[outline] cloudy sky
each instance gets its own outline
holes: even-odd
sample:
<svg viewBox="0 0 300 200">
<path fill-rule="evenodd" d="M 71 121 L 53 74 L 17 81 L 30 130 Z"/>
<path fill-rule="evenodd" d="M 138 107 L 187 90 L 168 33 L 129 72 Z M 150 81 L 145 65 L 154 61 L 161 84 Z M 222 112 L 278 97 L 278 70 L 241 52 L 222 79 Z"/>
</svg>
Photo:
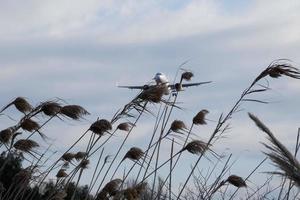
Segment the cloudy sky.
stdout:
<svg viewBox="0 0 300 200">
<path fill-rule="evenodd" d="M 73 142 L 97 117 L 110 119 L 114 113 L 134 96 L 135 92 L 117 88 L 116 84 L 143 84 L 151 79 L 156 72 L 165 72 L 172 80 L 180 63 L 188 61 L 184 67 L 195 74 L 193 81 L 213 81 L 212 84 L 189 89 L 180 95 L 179 99 L 184 110 L 175 112 L 172 119 L 179 118 L 189 124 L 193 116 L 203 108 L 210 110 L 210 124 L 205 128 L 196 129 L 206 138 L 209 136 L 220 114 L 229 110 L 244 88 L 274 59 L 283 58 L 291 59 L 294 65 L 299 67 L 300 59 L 300 2 L 296 0 L 282 1 L 242 1 L 236 0 L 224 1 L 188 0 L 184 1 L 176 0 L 139 1 L 131 0 L 122 1 L 102 0 L 43 0 L 18 1 L 14 0 L 0 0 L 0 87 L 1 95 L 0 104 L 4 105 L 17 96 L 27 97 L 32 104 L 56 97 L 62 98 L 71 104 L 80 104 L 92 114 L 87 119 L 78 123 L 72 122 L 64 123 L 57 121 L 46 127 L 51 137 L 57 140 L 55 144 L 60 151 Z M 217 148 L 221 151 L 225 149 L 234 153 L 234 157 L 244 161 L 232 168 L 245 176 L 262 158 L 260 141 L 265 141 L 264 137 L 247 117 L 247 112 L 255 113 L 268 124 L 280 139 L 292 149 L 297 130 L 300 125 L 300 109 L 298 103 L 300 99 L 300 82 L 286 78 L 270 81 L 271 91 L 264 95 L 258 96 L 259 99 L 271 101 L 268 105 L 250 103 L 243 105 L 244 111 L 236 115 L 231 122 L 232 130 Z M 149 116 L 145 116 L 126 147 L 142 145 L 144 137 L 150 134 L 154 120 Z M 2 116 L 1 128 L 14 123 Z M 18 116 L 12 109 L 5 112 L 17 118 Z M 241 170 L 246 166 L 247 170 Z M 122 137 L 116 138 L 121 141 Z"/>
</svg>

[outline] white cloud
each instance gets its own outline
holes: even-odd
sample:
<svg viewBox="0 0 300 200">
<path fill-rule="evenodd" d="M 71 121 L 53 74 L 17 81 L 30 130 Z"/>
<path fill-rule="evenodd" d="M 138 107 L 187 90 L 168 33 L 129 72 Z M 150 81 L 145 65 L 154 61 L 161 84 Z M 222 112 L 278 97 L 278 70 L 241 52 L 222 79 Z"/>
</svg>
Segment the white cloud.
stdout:
<svg viewBox="0 0 300 200">
<path fill-rule="evenodd" d="M 251 4 L 247 9 L 243 9 L 243 13 L 237 13 L 233 12 L 229 9 L 225 10 L 220 2 L 203 0 L 201 1 L 191 1 L 182 6 L 180 9 L 170 9 L 158 2 L 138 1 L 131 0 L 125 1 L 101 1 L 91 0 L 83 2 L 66 0 L 60 1 L 36 1 L 33 0 L 19 4 L 13 1 L 5 1 L 1 3 L 0 25 L 1 29 L 0 34 L 2 40 L 8 39 L 25 40 L 32 38 L 65 39 L 76 38 L 88 38 L 101 43 L 120 43 L 149 42 L 165 40 L 196 35 L 205 35 L 233 29 L 239 29 L 244 30 L 242 34 L 236 36 L 228 42 L 233 46 L 251 46 L 260 43 L 266 44 L 279 43 L 288 43 L 299 42 L 299 36 L 300 28 L 298 19 L 300 15 L 298 11 L 300 4 L 298 1 L 257 1 Z"/>
</svg>

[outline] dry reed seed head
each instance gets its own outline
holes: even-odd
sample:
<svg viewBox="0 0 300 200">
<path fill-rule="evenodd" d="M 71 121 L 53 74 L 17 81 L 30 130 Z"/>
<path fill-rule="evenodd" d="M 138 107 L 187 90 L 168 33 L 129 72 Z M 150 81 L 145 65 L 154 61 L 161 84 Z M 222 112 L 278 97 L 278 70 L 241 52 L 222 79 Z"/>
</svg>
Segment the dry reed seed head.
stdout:
<svg viewBox="0 0 300 200">
<path fill-rule="evenodd" d="M 110 195 L 111 196 L 115 195 L 118 192 L 120 184 L 122 183 L 122 180 L 120 179 L 114 179 L 112 180 L 106 184 L 102 190 L 102 192 L 104 192 Z"/>
<path fill-rule="evenodd" d="M 79 166 L 80 168 L 85 169 L 87 168 L 90 162 L 88 159 L 84 159 L 80 162 Z"/>
<path fill-rule="evenodd" d="M 112 129 L 112 125 L 111 124 L 108 120 L 104 119 L 100 119 L 102 120 L 98 120 L 91 125 L 90 128 L 90 129 L 92 132 L 101 136 L 106 132 L 107 132 Z"/>
<path fill-rule="evenodd" d="M 127 158 L 133 160 L 139 160 L 144 154 L 144 153 L 141 149 L 136 147 L 132 147 L 125 155 L 123 159 L 123 160 Z"/>
<path fill-rule="evenodd" d="M 74 157 L 76 157 L 74 158 L 78 161 L 81 160 L 88 155 L 87 154 L 86 152 L 77 152 Z"/>
<path fill-rule="evenodd" d="M 0 132 L 0 142 L 6 144 L 9 142 L 13 135 L 13 132 L 11 128 L 6 128 L 8 129 L 5 129 L 1 131 Z"/>
<path fill-rule="evenodd" d="M 21 128 L 24 130 L 31 132 L 38 130 L 40 127 L 40 125 L 36 122 L 31 119 L 26 119 L 22 122 L 21 123 Z"/>
<path fill-rule="evenodd" d="M 179 120 L 174 120 L 171 125 L 170 130 L 172 130 L 174 132 L 178 132 L 178 131 L 187 129 L 186 126 L 183 121 Z"/>
<path fill-rule="evenodd" d="M 68 153 L 70 152 L 66 153 L 62 155 L 62 159 L 68 162 L 70 162 L 75 158 L 75 154 L 73 153 Z"/>
<path fill-rule="evenodd" d="M 198 113 L 197 114 L 193 119 L 193 124 L 198 125 L 204 125 L 206 124 L 205 117 L 209 112 L 208 110 L 204 109 L 202 110 Z"/>
<path fill-rule="evenodd" d="M 19 140 L 13 145 L 15 149 L 25 152 L 29 152 L 30 151 L 34 148 L 39 147 L 39 144 L 36 142 L 32 140 L 28 139 L 21 139 Z"/>
<path fill-rule="evenodd" d="M 246 183 L 243 178 L 240 177 L 236 175 L 231 175 L 227 178 L 227 182 L 228 182 L 233 185 L 239 188 L 242 187 L 247 187 Z"/>
<path fill-rule="evenodd" d="M 126 132 L 130 131 L 131 127 L 132 129 L 133 124 L 131 123 L 126 122 L 124 123 L 120 123 L 117 127 L 117 129 L 124 131 L 128 131 Z"/>
<path fill-rule="evenodd" d="M 23 113 L 27 113 L 31 111 L 32 110 L 32 106 L 22 97 L 17 97 L 14 101 L 13 103 L 18 110 Z"/>
<path fill-rule="evenodd" d="M 82 118 L 85 115 L 91 114 L 82 107 L 78 105 L 66 105 L 68 106 L 63 106 L 60 111 L 61 114 L 70 118 L 74 120 L 78 120 Z"/>
<path fill-rule="evenodd" d="M 277 78 L 284 75 L 293 78 L 300 79 L 300 71 L 296 68 L 287 63 L 274 62 L 272 65 L 267 68 L 267 71 L 266 71 L 269 76 L 273 78 Z"/>
<path fill-rule="evenodd" d="M 187 72 L 182 73 L 182 76 L 181 76 L 183 80 L 190 81 L 191 79 L 194 75 L 192 72 L 187 71 Z"/>
<path fill-rule="evenodd" d="M 66 173 L 66 169 L 62 169 L 64 168 L 61 169 L 57 172 L 56 177 L 59 178 L 67 177 L 69 175 Z"/>
<path fill-rule="evenodd" d="M 200 155 L 204 153 L 207 150 L 208 146 L 207 148 L 207 143 L 204 142 L 199 140 L 193 140 L 193 141 L 188 143 L 182 150 L 182 151 L 186 150 L 191 153 L 194 154 Z"/>
<path fill-rule="evenodd" d="M 46 102 L 42 105 L 41 110 L 45 115 L 50 116 L 54 116 L 60 112 L 61 108 L 62 108 L 60 104 L 55 102 Z"/>
<path fill-rule="evenodd" d="M 135 188 L 128 188 L 126 189 L 125 189 L 123 193 L 124 193 L 124 198 L 128 200 L 136 200 L 140 199 L 139 196 L 139 195 Z"/>
<path fill-rule="evenodd" d="M 147 185 L 149 185 L 145 182 L 141 182 L 143 183 L 138 184 L 134 187 L 138 194 L 140 195 L 144 193 L 147 188 Z"/>
<path fill-rule="evenodd" d="M 163 96 L 166 92 L 167 88 L 167 85 L 163 84 L 162 85 L 158 85 L 154 87 L 147 90 L 144 90 L 139 96 L 139 98 L 145 101 L 154 102 L 152 103 L 157 103 L 161 102 Z"/>
</svg>

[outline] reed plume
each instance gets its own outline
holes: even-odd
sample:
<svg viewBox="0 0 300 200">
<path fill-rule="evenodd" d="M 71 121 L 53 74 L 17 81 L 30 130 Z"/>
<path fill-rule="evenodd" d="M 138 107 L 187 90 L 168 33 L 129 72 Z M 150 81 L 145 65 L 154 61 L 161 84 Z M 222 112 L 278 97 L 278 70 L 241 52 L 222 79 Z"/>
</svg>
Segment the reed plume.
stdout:
<svg viewBox="0 0 300 200">
<path fill-rule="evenodd" d="M 242 177 L 235 175 L 230 175 L 225 182 L 227 182 L 239 188 L 242 187 L 247 187 L 246 183 Z"/>
<path fill-rule="evenodd" d="M 100 119 L 102 120 L 98 120 L 95 122 L 90 126 L 90 130 L 94 133 L 100 136 L 101 136 L 106 132 L 107 132 L 112 129 L 112 125 L 111 124 L 108 120 L 104 119 Z"/>
<path fill-rule="evenodd" d="M 194 75 L 192 72 L 187 71 L 183 73 L 182 72 L 181 79 L 183 80 L 190 81 L 191 79 Z"/>
<path fill-rule="evenodd" d="M 14 133 L 12 129 L 10 128 L 6 128 L 8 129 L 5 129 L 1 131 L 0 132 L 0 142 L 4 144 L 10 143 L 9 142 L 11 139 Z"/>
<path fill-rule="evenodd" d="M 128 122 L 123 122 L 125 123 L 120 123 L 117 127 L 117 129 L 128 132 L 129 130 L 130 132 L 130 128 L 131 130 L 132 126 L 135 126 L 133 124 Z"/>
<path fill-rule="evenodd" d="M 3 108 L 2 109 L 0 112 L 1 113 L 5 110 L 12 105 L 13 105 L 17 108 L 16 109 L 25 114 L 31 111 L 32 110 L 32 106 L 24 99 L 26 98 L 21 97 L 17 97 L 16 99 L 7 105 Z"/>
<path fill-rule="evenodd" d="M 269 128 L 260 121 L 257 117 L 250 113 L 248 113 L 250 118 L 251 118 L 260 129 L 268 135 L 268 139 L 271 143 L 271 145 L 265 144 L 263 145 L 270 151 L 269 153 L 265 153 L 270 159 L 274 164 L 278 168 L 283 171 L 281 172 L 273 172 L 271 173 L 277 174 L 288 177 L 291 180 L 299 187 L 300 187 L 300 164 L 298 161 L 288 149 L 279 141 L 269 129 Z"/>
<path fill-rule="evenodd" d="M 199 140 L 194 140 L 190 142 L 179 152 L 182 152 L 186 150 L 191 153 L 194 154 L 199 155 L 203 154 L 208 148 L 207 145 L 208 144 L 204 142 Z"/>
<path fill-rule="evenodd" d="M 58 103 L 57 102 L 53 102 L 49 101 L 50 102 L 46 102 L 42 104 L 41 110 L 45 115 L 50 116 L 54 116 L 58 114 L 61 110 L 62 106 Z"/>
<path fill-rule="evenodd" d="M 89 112 L 82 107 L 78 105 L 65 105 L 67 106 L 63 106 L 60 110 L 60 114 L 62 114 L 62 115 L 70 118 L 74 120 L 78 120 L 82 118 L 83 118 L 84 114 L 85 115 L 91 114 Z"/>
<path fill-rule="evenodd" d="M 209 111 L 205 109 L 202 110 L 198 113 L 197 114 L 193 119 L 193 124 L 198 125 L 203 125 L 207 124 L 205 120 L 205 116 L 209 113 Z"/>
<path fill-rule="evenodd" d="M 15 149 L 25 152 L 29 152 L 34 148 L 40 147 L 38 146 L 40 145 L 36 142 L 32 140 L 28 139 L 21 139 L 19 140 L 13 145 Z"/>
</svg>

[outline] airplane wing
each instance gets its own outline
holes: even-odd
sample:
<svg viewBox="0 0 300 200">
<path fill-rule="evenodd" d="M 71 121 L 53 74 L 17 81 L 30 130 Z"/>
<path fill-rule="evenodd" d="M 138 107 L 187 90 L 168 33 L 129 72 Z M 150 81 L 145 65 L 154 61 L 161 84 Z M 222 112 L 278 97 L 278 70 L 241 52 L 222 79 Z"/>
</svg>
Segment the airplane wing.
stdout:
<svg viewBox="0 0 300 200">
<path fill-rule="evenodd" d="M 199 85 L 211 83 L 213 81 L 208 81 L 204 82 L 190 83 L 183 84 L 181 85 L 184 89 L 184 87 L 199 86 Z M 172 89 L 176 89 L 176 84 L 173 84 L 168 86 Z"/>
<path fill-rule="evenodd" d="M 145 86 L 118 86 L 119 88 L 123 88 L 134 89 L 144 89 Z"/>
</svg>

